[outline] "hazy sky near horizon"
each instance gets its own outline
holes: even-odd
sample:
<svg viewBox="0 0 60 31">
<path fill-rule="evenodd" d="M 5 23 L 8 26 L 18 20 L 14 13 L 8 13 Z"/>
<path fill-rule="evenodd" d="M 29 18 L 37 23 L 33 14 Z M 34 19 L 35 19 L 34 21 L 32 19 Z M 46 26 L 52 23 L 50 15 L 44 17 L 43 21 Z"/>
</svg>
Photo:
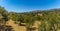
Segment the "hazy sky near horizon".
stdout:
<svg viewBox="0 0 60 31">
<path fill-rule="evenodd" d="M 4 8 L 7 9 L 9 11 L 22 12 L 30 11 L 34 10 L 38 10 L 51 9 L 56 8 L 60 8 L 60 0 L 0 0 L 0 6 L 6 7 Z"/>
</svg>

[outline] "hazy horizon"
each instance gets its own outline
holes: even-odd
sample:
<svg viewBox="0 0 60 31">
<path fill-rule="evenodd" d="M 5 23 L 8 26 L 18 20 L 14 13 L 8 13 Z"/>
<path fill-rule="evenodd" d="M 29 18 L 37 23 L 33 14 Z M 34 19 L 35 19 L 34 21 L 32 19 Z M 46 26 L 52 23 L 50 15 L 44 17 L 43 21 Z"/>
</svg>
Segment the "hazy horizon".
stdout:
<svg viewBox="0 0 60 31">
<path fill-rule="evenodd" d="M 6 7 L 4 8 L 10 12 L 12 11 L 17 12 L 25 12 L 35 10 L 44 10 L 49 9 L 60 8 L 60 0 L 0 0 L 0 6 Z"/>
</svg>

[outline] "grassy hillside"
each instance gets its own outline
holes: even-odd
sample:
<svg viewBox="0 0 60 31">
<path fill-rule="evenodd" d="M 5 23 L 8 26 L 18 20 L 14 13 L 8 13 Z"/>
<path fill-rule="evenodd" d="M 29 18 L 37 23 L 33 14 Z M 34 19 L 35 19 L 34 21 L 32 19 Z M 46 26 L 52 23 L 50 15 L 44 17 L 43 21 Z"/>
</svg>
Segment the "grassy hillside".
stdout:
<svg viewBox="0 0 60 31">
<path fill-rule="evenodd" d="M 27 30 L 28 28 L 32 28 L 33 24 L 34 26 L 35 21 L 38 21 L 42 23 L 40 24 L 39 24 L 38 28 L 39 26 L 38 31 L 56 31 L 60 30 L 60 9 L 56 9 L 46 10 L 39 10 L 28 12 L 19 13 L 15 12 L 10 12 L 6 11 L 3 7 L 0 7 L 0 25 L 3 25 L 1 24 L 5 25 L 6 22 L 10 19 L 14 21 L 14 23 L 19 25 L 19 26 L 23 25 L 21 26 L 26 26 Z M 23 24 L 24 23 L 26 24 Z M 33 29 L 34 29 L 34 28 L 33 27 Z"/>
</svg>

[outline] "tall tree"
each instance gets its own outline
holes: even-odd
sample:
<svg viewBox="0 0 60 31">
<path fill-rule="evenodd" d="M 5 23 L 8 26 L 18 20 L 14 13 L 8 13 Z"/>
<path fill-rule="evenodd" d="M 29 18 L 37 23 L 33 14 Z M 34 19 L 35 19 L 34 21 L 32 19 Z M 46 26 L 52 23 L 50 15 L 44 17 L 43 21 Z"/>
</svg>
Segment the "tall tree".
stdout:
<svg viewBox="0 0 60 31">
<path fill-rule="evenodd" d="M 8 13 L 5 9 L 5 8 L 0 6 L 0 19 L 1 23 L 6 23 L 4 22 L 8 21 Z"/>
</svg>

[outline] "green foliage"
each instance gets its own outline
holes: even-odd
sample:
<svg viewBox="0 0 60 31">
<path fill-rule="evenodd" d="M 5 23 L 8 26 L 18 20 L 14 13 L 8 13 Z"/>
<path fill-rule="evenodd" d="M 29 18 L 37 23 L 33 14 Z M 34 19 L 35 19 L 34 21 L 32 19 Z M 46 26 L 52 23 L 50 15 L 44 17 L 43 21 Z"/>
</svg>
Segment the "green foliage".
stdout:
<svg viewBox="0 0 60 31">
<path fill-rule="evenodd" d="M 2 23 L 2 21 L 8 21 L 8 19 L 11 19 L 16 22 L 19 22 L 19 24 L 24 23 L 26 23 L 27 27 L 27 28 L 33 26 L 35 20 L 36 21 L 40 21 L 41 23 L 41 25 L 39 27 L 39 31 L 56 31 L 60 29 L 60 9 L 54 9 L 48 10 L 38 11 L 26 12 L 22 13 L 12 12 L 8 12 L 4 9 L 5 8 L 0 6 L 0 23 Z"/>
<path fill-rule="evenodd" d="M 38 20 L 36 21 L 41 21 L 41 25 L 39 27 L 39 31 L 57 31 L 59 29 L 60 25 L 60 10 L 58 9 L 53 9 L 51 10 L 39 11 L 26 12 L 22 13 L 14 13 L 16 12 L 10 13 L 10 15 L 8 16 L 13 17 L 10 19 L 13 19 L 15 21 L 19 21 L 21 23 L 26 23 L 28 28 L 29 27 L 34 26 L 32 25 L 34 22 L 34 21 Z"/>
<path fill-rule="evenodd" d="M 8 21 L 8 12 L 4 9 L 5 8 L 0 6 L 0 23 L 5 23 L 6 21 Z M 5 21 L 5 22 L 4 21 Z"/>
</svg>

